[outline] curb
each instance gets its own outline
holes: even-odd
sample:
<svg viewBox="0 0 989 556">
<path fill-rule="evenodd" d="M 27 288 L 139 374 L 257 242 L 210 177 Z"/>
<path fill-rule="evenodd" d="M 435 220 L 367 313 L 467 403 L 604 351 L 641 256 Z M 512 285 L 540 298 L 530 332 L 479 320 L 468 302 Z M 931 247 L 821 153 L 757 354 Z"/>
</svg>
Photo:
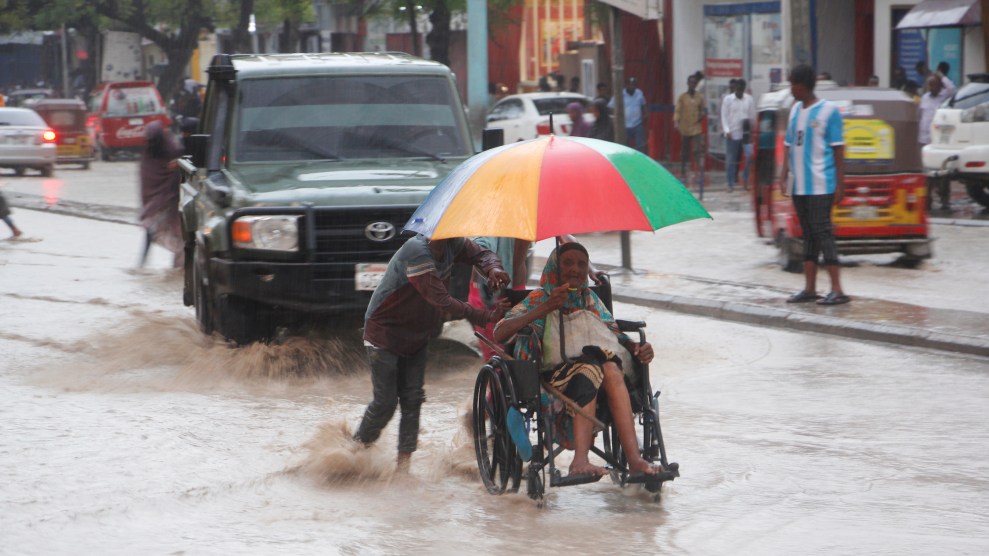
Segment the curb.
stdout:
<svg viewBox="0 0 989 556">
<path fill-rule="evenodd" d="M 729 301 L 721 301 L 647 292 L 628 287 L 613 286 L 612 298 L 616 301 L 737 322 L 770 326 L 783 329 L 816 332 L 851 338 L 989 357 L 989 339 L 951 334 L 904 326 L 877 324 L 825 315 L 804 314 L 766 306 Z"/>
</svg>

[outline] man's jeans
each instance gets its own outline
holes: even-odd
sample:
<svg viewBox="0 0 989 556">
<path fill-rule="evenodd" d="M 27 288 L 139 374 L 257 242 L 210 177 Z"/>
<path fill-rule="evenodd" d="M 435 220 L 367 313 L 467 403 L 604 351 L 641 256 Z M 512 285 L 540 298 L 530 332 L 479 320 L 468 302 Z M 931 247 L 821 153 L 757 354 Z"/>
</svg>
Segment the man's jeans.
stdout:
<svg viewBox="0 0 989 556">
<path fill-rule="evenodd" d="M 626 142 L 628 146 L 636 149 L 645 154 L 647 149 L 644 124 L 640 122 L 636 127 L 626 128 Z"/>
<path fill-rule="evenodd" d="M 726 157 L 725 161 L 726 169 L 727 186 L 729 191 L 733 190 L 736 184 L 736 177 L 738 168 L 739 156 L 742 145 L 742 139 L 737 140 L 729 138 L 726 139 Z"/>
<path fill-rule="evenodd" d="M 426 346 L 412 356 L 405 357 L 386 350 L 368 346 L 367 351 L 371 368 L 373 399 L 367 408 L 354 439 L 366 445 L 371 444 L 377 440 L 382 430 L 391 419 L 400 402 L 401 414 L 399 426 L 398 452 L 409 453 L 416 451 L 419 428 L 420 407 L 426 398 L 423 387 L 427 350 Z"/>
</svg>

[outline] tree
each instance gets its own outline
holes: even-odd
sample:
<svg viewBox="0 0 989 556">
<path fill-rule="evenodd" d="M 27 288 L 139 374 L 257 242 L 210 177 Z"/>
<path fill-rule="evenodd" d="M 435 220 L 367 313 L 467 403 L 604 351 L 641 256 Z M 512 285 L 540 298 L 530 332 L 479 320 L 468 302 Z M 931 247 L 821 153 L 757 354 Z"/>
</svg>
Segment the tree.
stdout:
<svg viewBox="0 0 989 556">
<path fill-rule="evenodd" d="M 190 59 L 197 47 L 200 34 L 203 29 L 213 29 L 214 4 L 208 0 L 135 0 L 131 2 L 120 0 L 8 0 L 9 7 L 25 14 L 19 23 L 37 29 L 54 29 L 62 26 L 82 28 L 92 32 L 112 26 L 121 30 L 135 32 L 159 46 L 167 56 L 168 64 L 159 79 L 158 90 L 167 99 L 180 87 Z M 94 39 L 90 44 L 97 44 Z"/>
<path fill-rule="evenodd" d="M 449 65 L 449 47 L 451 31 L 451 20 L 453 13 L 462 13 L 466 11 L 466 0 L 421 0 L 417 2 L 410 0 L 377 0 L 371 1 L 363 0 L 365 7 L 361 12 L 365 18 L 387 13 L 396 18 L 406 20 L 409 25 L 414 47 L 414 55 L 421 56 L 418 38 L 419 34 L 416 16 L 416 6 L 420 6 L 424 11 L 428 11 L 431 28 L 426 37 L 426 42 L 429 46 L 432 60 Z M 525 0 L 488 0 L 488 29 L 496 28 L 503 23 L 509 7 L 522 3 Z M 337 0 L 341 3 L 351 4 L 351 0 Z"/>
</svg>

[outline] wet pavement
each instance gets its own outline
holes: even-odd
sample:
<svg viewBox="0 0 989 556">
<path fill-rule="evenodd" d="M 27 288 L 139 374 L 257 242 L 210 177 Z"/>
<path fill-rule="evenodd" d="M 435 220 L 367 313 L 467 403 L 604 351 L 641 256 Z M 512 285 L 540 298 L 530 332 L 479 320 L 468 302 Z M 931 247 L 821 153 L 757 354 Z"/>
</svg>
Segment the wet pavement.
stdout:
<svg viewBox="0 0 989 556">
<path fill-rule="evenodd" d="M 989 226 L 989 212 L 970 199 L 959 182 L 952 185 L 952 211 L 933 209 L 930 219 L 935 245 L 935 257 L 919 270 L 897 268 L 895 259 L 876 257 L 843 257 L 847 290 L 854 299 L 852 304 L 836 307 L 784 303 L 787 296 L 803 287 L 801 275 L 768 272 L 754 273 L 738 263 L 729 267 L 686 259 L 670 262 L 665 236 L 673 232 L 676 247 L 695 238 L 681 229 L 692 225 L 698 234 L 718 236 L 721 246 L 733 251 L 758 249 L 757 244 L 769 244 L 755 237 L 750 192 L 738 187 L 732 193 L 726 190 L 723 173 L 710 172 L 701 203 L 715 216 L 714 225 L 703 229 L 705 221 L 682 224 L 653 234 L 633 233 L 633 271 L 622 270 L 618 234 L 589 234 L 580 238 L 588 246 L 599 267 L 612 273 L 616 299 L 629 303 L 742 322 L 986 356 L 989 355 L 989 304 L 975 303 L 978 290 L 982 291 L 981 268 L 971 282 L 959 281 L 959 274 L 976 273 L 971 267 L 961 268 L 944 258 L 965 256 L 942 248 L 946 232 L 956 227 L 982 229 Z M 4 192 L 12 206 L 118 223 L 135 224 L 137 198 L 131 192 L 121 197 L 106 193 L 94 194 L 59 180 L 41 180 L 44 194 L 32 193 L 31 181 L 10 180 L 5 180 Z M 875 279 L 913 282 L 915 274 L 937 274 L 930 287 L 912 291 L 917 299 L 891 298 L 888 291 L 857 292 L 854 275 L 858 267 L 885 268 Z M 762 250 L 769 258 L 758 263 L 765 270 L 774 266 L 774 249 L 763 246 Z M 932 299 L 936 291 L 956 287 L 953 300 Z M 535 255 L 544 257 L 552 247 L 551 242 L 540 242 Z M 981 245 L 977 252 L 982 261 L 963 261 L 962 266 L 987 262 Z M 818 282 L 820 291 L 827 292 L 827 277 L 822 271 Z M 126 164 L 114 164 L 109 166 L 131 172 Z M 693 184 L 690 189 L 699 196 L 699 187 Z M 941 276 L 953 275 L 946 283 Z"/>
<path fill-rule="evenodd" d="M 137 227 L 19 208 L 14 215 L 26 238 L 0 243 L 0 554 L 511 554 L 543 552 L 715 555 L 760 554 L 985 554 L 989 550 L 987 480 L 989 361 L 984 357 L 908 347 L 680 313 L 639 304 L 617 303 L 616 315 L 642 321 L 658 355 L 650 370 L 652 385 L 661 391 L 663 433 L 671 460 L 680 463 L 681 477 L 665 485 L 659 502 L 639 488 L 621 489 L 609 481 L 551 490 L 541 508 L 521 493 L 489 496 L 478 478 L 472 444 L 461 425 L 480 363 L 457 339 L 471 336 L 459 320 L 431 348 L 420 444 L 407 479 L 394 474 L 397 419 L 371 450 L 355 450 L 348 437 L 370 397 L 370 381 L 360 342 L 352 336 L 315 334 L 236 349 L 198 332 L 192 309 L 181 305 L 182 274 L 170 269 L 168 253 L 154 247 L 146 269 L 134 269 L 143 237 Z M 755 237 L 748 214 L 722 210 L 712 220 L 683 224 L 652 234 L 632 234 L 634 273 L 613 273 L 616 286 L 702 305 L 737 304 L 753 311 L 798 310 L 833 319 L 874 302 L 989 314 L 989 300 L 979 294 L 984 280 L 983 228 L 935 225 L 939 256 L 916 269 L 900 268 L 874 256 L 848 260 L 845 279 L 853 304 L 830 308 L 781 306 L 781 302 L 803 278 L 777 269 L 774 249 Z M 600 266 L 618 265 L 617 235 L 582 236 Z"/>
</svg>

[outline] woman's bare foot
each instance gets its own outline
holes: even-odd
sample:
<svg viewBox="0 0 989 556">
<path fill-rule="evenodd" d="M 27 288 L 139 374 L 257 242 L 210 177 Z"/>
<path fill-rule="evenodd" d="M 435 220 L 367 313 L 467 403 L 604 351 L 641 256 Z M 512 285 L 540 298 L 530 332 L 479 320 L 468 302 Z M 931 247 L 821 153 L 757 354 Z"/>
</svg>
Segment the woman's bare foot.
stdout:
<svg viewBox="0 0 989 556">
<path fill-rule="evenodd" d="M 652 464 L 640 457 L 635 461 L 629 461 L 629 471 L 633 474 L 639 474 L 654 475 L 663 470 L 661 466 Z"/>
<path fill-rule="evenodd" d="M 592 475 L 598 475 L 602 476 L 607 474 L 607 470 L 601 467 L 592 464 L 587 461 L 573 461 L 569 469 L 569 476 Z"/>
</svg>

